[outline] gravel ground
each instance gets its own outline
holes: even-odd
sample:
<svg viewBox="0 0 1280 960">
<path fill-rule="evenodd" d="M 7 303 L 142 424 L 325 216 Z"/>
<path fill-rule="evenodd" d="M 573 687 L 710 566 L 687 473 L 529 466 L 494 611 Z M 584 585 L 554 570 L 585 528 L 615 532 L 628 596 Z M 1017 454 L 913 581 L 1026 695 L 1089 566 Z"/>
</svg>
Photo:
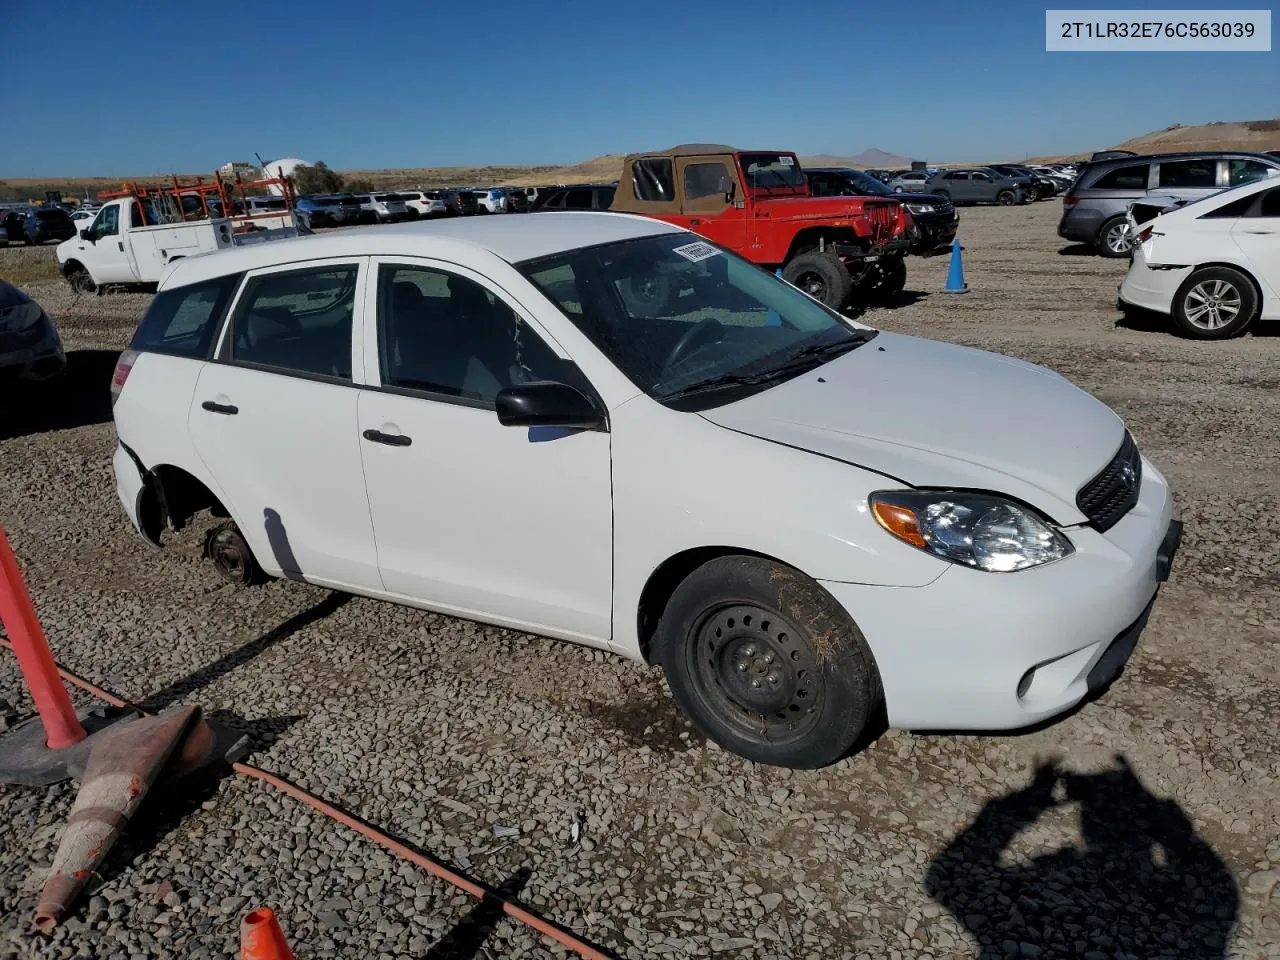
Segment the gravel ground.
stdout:
<svg viewBox="0 0 1280 960">
<path fill-rule="evenodd" d="M 969 295 L 942 296 L 947 259 L 912 260 L 904 305 L 868 316 L 877 326 L 1001 351 L 1055 368 L 1114 407 L 1171 481 L 1187 528 L 1182 552 L 1128 671 L 1102 699 L 1042 731 L 1002 736 L 891 732 L 830 769 L 801 773 L 755 766 L 709 745 L 677 715 L 658 671 L 573 646 L 283 581 L 241 593 L 220 583 L 199 559 L 198 528 L 158 553 L 135 538 L 113 495 L 107 377 L 146 296 L 73 297 L 51 281 L 27 286 L 60 321 L 80 399 L 10 399 L 0 429 L 0 518 L 22 560 L 57 656 L 77 672 L 153 708 L 192 701 L 254 734 L 255 760 L 494 886 L 506 882 L 531 907 L 565 923 L 620 957 L 1217 957 L 1280 957 L 1280 697 L 1275 686 L 1280 587 L 1274 543 L 1280 540 L 1280 336 L 1205 345 L 1176 339 L 1160 326 L 1118 327 L 1114 292 L 1125 265 L 1064 247 L 1054 234 L 1056 202 L 1027 207 L 962 210 Z M 274 907 L 301 957 L 561 957 L 565 953 L 512 921 L 495 922 L 466 897 L 265 787 L 234 777 L 196 796 L 151 808 L 101 870 L 74 916 L 47 941 L 28 932 L 31 910 L 74 794 L 72 788 L 0 790 L 0 957 L 232 957 L 240 914 L 257 904 Z M 0 712 L 10 721 L 30 711 L 12 658 L 0 654 Z M 53 252 L 0 249 L 0 276 L 19 259 Z"/>
</svg>

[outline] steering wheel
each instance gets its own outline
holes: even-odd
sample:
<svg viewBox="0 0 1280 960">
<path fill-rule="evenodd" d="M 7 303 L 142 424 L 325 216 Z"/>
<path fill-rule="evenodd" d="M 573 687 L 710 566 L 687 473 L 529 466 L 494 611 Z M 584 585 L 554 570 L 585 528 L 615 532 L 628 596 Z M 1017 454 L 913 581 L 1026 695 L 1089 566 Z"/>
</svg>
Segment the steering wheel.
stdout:
<svg viewBox="0 0 1280 960">
<path fill-rule="evenodd" d="M 717 340 L 722 335 L 724 328 L 723 324 L 717 319 L 708 317 L 696 322 L 691 328 L 682 335 L 672 349 L 663 367 L 663 375 L 677 365 L 696 345 L 700 345 L 704 341 L 711 342 Z"/>
</svg>

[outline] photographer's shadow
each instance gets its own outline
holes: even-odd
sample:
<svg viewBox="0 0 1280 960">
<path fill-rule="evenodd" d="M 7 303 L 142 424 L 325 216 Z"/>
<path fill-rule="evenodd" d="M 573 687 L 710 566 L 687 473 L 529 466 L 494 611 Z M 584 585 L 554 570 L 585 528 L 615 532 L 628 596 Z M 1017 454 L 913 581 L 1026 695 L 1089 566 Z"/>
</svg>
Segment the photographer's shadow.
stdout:
<svg viewBox="0 0 1280 960">
<path fill-rule="evenodd" d="M 1111 958 L 1120 956 L 1206 960 L 1226 957 L 1240 906 L 1236 879 L 1176 802 L 1157 798 L 1146 790 L 1122 755 L 1114 769 L 1090 776 L 1065 773 L 1052 764 L 1039 767 L 1029 787 L 990 801 L 975 821 L 949 844 L 931 864 L 926 880 L 927 894 L 949 910 L 978 942 L 980 960 L 1004 959 L 1011 943 L 1022 956 Z M 1082 843 L 1019 862 L 1002 861 L 1002 854 L 1017 834 L 1054 806 L 1075 801 L 1080 805 Z"/>
</svg>

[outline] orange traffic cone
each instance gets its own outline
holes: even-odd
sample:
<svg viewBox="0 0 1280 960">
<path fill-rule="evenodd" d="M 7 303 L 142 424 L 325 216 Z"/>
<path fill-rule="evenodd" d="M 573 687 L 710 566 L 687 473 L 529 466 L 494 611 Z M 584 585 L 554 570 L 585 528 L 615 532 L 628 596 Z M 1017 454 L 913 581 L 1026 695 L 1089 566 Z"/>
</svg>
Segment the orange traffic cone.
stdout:
<svg viewBox="0 0 1280 960">
<path fill-rule="evenodd" d="M 101 733 L 90 751 L 79 791 L 36 911 L 35 925 L 47 934 L 59 923 L 95 868 L 100 864 L 178 746 L 200 720 L 200 707 L 189 706 L 161 715 L 124 722 Z"/>
<path fill-rule="evenodd" d="M 274 913 L 269 908 L 260 908 L 249 913 L 243 918 L 241 928 L 241 960 L 295 960 Z"/>
</svg>

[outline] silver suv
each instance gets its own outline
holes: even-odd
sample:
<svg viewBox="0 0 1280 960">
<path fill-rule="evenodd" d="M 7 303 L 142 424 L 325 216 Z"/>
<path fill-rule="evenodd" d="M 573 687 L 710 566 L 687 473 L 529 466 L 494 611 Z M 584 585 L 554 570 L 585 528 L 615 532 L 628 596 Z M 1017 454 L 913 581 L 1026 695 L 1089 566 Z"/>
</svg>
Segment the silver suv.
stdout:
<svg viewBox="0 0 1280 960">
<path fill-rule="evenodd" d="M 1095 245 L 1100 253 L 1109 257 L 1128 257 L 1133 241 L 1127 212 L 1130 202 L 1151 196 L 1181 200 L 1195 200 L 1226 188 L 1266 177 L 1280 170 L 1280 159 L 1261 153 L 1235 152 L 1190 152 L 1118 157 L 1086 164 L 1073 185 L 1063 198 L 1063 214 L 1058 227 L 1058 235 L 1067 240 Z"/>
</svg>

